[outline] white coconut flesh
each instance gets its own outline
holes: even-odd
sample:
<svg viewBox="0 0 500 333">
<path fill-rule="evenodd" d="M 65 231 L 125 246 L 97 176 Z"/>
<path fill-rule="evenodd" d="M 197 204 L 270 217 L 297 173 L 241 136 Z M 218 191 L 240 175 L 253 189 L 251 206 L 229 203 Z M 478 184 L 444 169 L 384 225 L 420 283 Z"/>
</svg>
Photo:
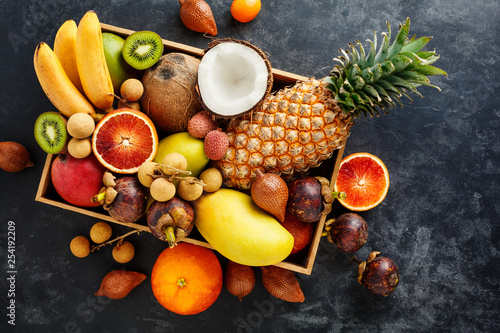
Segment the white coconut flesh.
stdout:
<svg viewBox="0 0 500 333">
<path fill-rule="evenodd" d="M 234 117 L 245 113 L 249 111 L 259 103 L 264 98 L 267 93 L 267 89 L 269 76 L 269 69 L 265 60 L 258 52 L 248 46 L 233 42 L 223 42 L 213 47 L 203 56 L 198 69 L 198 87 L 203 103 L 208 110 L 223 117 Z"/>
</svg>

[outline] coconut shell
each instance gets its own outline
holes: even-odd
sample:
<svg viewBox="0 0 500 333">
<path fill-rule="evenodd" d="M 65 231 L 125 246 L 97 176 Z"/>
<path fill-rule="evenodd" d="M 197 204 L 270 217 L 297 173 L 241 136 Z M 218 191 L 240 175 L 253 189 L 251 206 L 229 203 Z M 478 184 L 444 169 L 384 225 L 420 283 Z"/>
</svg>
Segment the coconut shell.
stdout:
<svg viewBox="0 0 500 333">
<path fill-rule="evenodd" d="M 294 273 L 290 270 L 274 266 L 261 267 L 263 285 L 268 292 L 275 297 L 290 302 L 298 302 L 302 303 L 305 299 L 304 295 L 300 287 L 300 285 Z"/>
<path fill-rule="evenodd" d="M 185 54 L 172 52 L 164 55 L 160 59 L 157 64 L 145 71 L 142 80 L 144 87 L 144 94 L 141 100 L 141 109 L 153 122 L 158 129 L 166 133 L 186 132 L 188 129 L 188 123 L 192 116 L 201 111 L 200 103 L 196 93 L 197 73 L 200 60 L 192 56 Z"/>
<path fill-rule="evenodd" d="M 265 52 L 263 51 L 255 45 L 247 41 L 237 39 L 225 38 L 220 39 L 216 39 L 209 43 L 207 48 L 204 52 L 205 56 L 212 49 L 216 46 L 222 43 L 234 43 L 246 46 L 256 52 L 263 60 L 266 66 L 268 72 L 267 81 L 267 87 L 265 92 L 262 97 L 252 108 L 239 113 L 228 116 L 229 115 L 222 115 L 211 109 L 204 103 L 200 91 L 199 85 L 196 86 L 197 92 L 202 108 L 210 113 L 215 115 L 216 117 L 229 119 L 242 116 L 247 115 L 252 111 L 256 109 L 263 104 L 266 99 L 271 93 L 273 87 L 274 81 L 274 77 L 272 71 L 272 67 L 270 62 Z"/>
</svg>

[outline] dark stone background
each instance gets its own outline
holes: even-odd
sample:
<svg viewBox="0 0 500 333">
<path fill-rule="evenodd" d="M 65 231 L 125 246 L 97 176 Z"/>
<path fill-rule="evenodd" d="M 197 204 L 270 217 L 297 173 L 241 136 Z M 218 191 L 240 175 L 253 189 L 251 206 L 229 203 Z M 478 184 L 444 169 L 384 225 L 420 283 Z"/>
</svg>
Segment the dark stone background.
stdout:
<svg viewBox="0 0 500 333">
<path fill-rule="evenodd" d="M 11 332 L 381 332 L 500 332 L 499 305 L 500 240 L 498 186 L 500 169 L 499 118 L 500 3 L 496 0 L 366 1 L 345 0 L 263 1 L 262 10 L 254 21 L 244 24 L 233 21 L 229 11 L 231 1 L 209 0 L 219 29 L 219 36 L 249 40 L 268 53 L 273 67 L 302 75 L 321 77 L 328 74 L 339 49 L 358 39 L 362 41 L 386 30 L 386 21 L 391 22 L 394 32 L 399 23 L 411 17 L 410 34 L 433 36 L 428 48 L 436 48 L 441 57 L 437 65 L 448 72 L 448 76 L 431 79 L 443 92 L 423 87 L 424 98 L 415 97 L 413 103 L 405 99 L 405 107 L 393 109 L 388 116 L 359 121 L 353 128 L 345 153 L 370 152 L 380 157 L 390 170 L 391 186 L 385 201 L 378 207 L 362 214 L 371 228 L 368 243 L 357 253 L 362 259 L 373 250 L 379 250 L 398 264 L 401 272 L 400 285 L 390 297 L 373 297 L 356 282 L 356 266 L 322 238 L 312 275 L 297 275 L 307 300 L 301 304 L 278 302 L 267 293 L 259 281 L 253 293 L 240 302 L 224 289 L 214 306 L 199 315 L 184 317 L 171 313 L 159 305 L 152 294 L 149 278 L 122 301 L 105 301 L 93 295 L 104 275 L 113 269 L 137 270 L 149 274 L 155 259 L 166 245 L 144 234 L 129 237 L 136 247 L 136 256 L 132 262 L 121 266 L 113 261 L 110 246 L 84 259 L 74 258 L 69 251 L 69 242 L 75 235 L 86 234 L 97 220 L 34 201 L 46 154 L 36 144 L 32 132 L 34 122 L 39 113 L 54 109 L 38 84 L 33 68 L 33 52 L 38 42 L 45 41 L 52 45 L 58 27 L 67 19 L 79 20 L 88 9 L 96 10 L 102 22 L 136 30 L 154 30 L 166 39 L 203 48 L 210 40 L 184 27 L 178 17 L 178 1 L 8 0 L 1 3 L 0 141 L 18 141 L 29 149 L 36 166 L 16 174 L 0 171 L 1 205 L 0 256 L 2 264 L 0 332 Z M 15 327 L 8 324 L 8 313 L 7 244 L 8 221 L 15 221 L 16 236 Z M 113 226 L 115 236 L 127 232 L 127 227 Z"/>
</svg>

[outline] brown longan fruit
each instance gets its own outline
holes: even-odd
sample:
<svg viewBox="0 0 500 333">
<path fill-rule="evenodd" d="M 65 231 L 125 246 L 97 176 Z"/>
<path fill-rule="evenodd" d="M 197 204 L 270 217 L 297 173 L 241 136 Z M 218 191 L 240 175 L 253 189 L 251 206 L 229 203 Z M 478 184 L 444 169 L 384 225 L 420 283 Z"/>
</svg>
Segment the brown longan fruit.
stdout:
<svg viewBox="0 0 500 333">
<path fill-rule="evenodd" d="M 150 187 L 154 179 L 151 175 L 155 175 L 155 171 L 159 166 L 154 162 L 150 161 L 146 161 L 139 167 L 137 175 L 138 179 L 142 185 L 146 187 Z"/>
<path fill-rule="evenodd" d="M 95 122 L 93 118 L 89 114 L 83 113 L 75 113 L 68 118 L 67 123 L 67 132 L 74 138 L 81 139 L 86 138 L 92 135 L 94 131 L 95 127 Z"/>
<path fill-rule="evenodd" d="M 103 243 L 109 239 L 111 237 L 112 233 L 112 229 L 110 225 L 108 223 L 104 222 L 96 222 L 92 227 L 90 231 L 90 237 L 93 242 L 97 244 L 99 244 Z"/>
<path fill-rule="evenodd" d="M 119 101 L 117 105 L 117 107 L 118 109 L 123 108 L 129 108 L 134 109 L 138 111 L 141 111 L 141 105 L 139 101 L 130 102 L 130 101 L 127 102 Z"/>
<path fill-rule="evenodd" d="M 122 84 L 120 88 L 120 94 L 122 98 L 129 102 L 133 102 L 139 100 L 142 96 L 144 92 L 144 87 L 141 81 L 137 79 L 133 78 L 132 78 L 125 80 Z"/>
<path fill-rule="evenodd" d="M 193 201 L 199 198 L 203 193 L 203 185 L 196 181 L 195 177 L 185 177 L 178 182 L 177 189 L 178 196 L 187 201 Z"/>
<path fill-rule="evenodd" d="M 157 178 L 151 183 L 150 190 L 151 197 L 157 201 L 162 202 L 168 201 L 173 198 L 176 193 L 176 188 L 174 184 L 170 181 L 164 178 Z"/>
<path fill-rule="evenodd" d="M 222 181 L 222 176 L 219 170 L 215 168 L 209 168 L 205 170 L 200 174 L 199 179 L 205 183 L 206 184 L 204 187 L 204 191 L 209 192 L 214 192 L 218 190 L 219 190 L 222 185 L 223 179 Z"/>
<path fill-rule="evenodd" d="M 72 157 L 79 158 L 79 159 L 84 158 L 90 155 L 92 151 L 92 146 L 90 138 L 88 138 L 78 139 L 73 137 L 69 141 L 67 146 L 68 152 Z"/>
<path fill-rule="evenodd" d="M 89 255 L 91 251 L 90 247 L 90 243 L 88 239 L 84 236 L 75 236 L 70 243 L 70 249 L 72 254 L 79 258 L 83 258 Z"/>
<path fill-rule="evenodd" d="M 115 261 L 119 263 L 126 263 L 130 261 L 134 257 L 135 253 L 135 249 L 133 245 L 129 241 L 125 241 L 121 244 L 118 244 L 114 247 L 112 251 L 112 255 Z"/>
<path fill-rule="evenodd" d="M 184 171 L 187 169 L 187 159 L 182 154 L 177 152 L 173 152 L 166 155 L 162 160 L 162 168 L 163 172 L 167 175 L 171 175 L 175 174 L 175 170 L 170 169 L 169 167 L 177 169 Z"/>
</svg>

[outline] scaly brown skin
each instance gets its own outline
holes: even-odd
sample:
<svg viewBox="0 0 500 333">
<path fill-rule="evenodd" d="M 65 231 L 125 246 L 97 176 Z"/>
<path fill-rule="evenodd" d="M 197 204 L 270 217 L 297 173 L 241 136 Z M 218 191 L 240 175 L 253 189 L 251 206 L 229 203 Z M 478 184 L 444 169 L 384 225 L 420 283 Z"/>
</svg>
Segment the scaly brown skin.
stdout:
<svg viewBox="0 0 500 333">
<path fill-rule="evenodd" d="M 332 242 L 342 251 L 348 253 L 352 253 L 358 251 L 366 242 L 369 234 L 368 227 L 364 219 L 360 215 L 353 213 L 346 213 L 333 220 L 327 222 L 328 237 L 328 239 Z"/>
<path fill-rule="evenodd" d="M 385 257 L 378 257 L 377 257 L 368 263 L 367 263 L 365 268 L 358 278 L 361 284 L 373 294 L 383 296 L 387 296 L 395 290 L 398 284 L 400 276 L 398 268 L 394 262 L 390 259 Z"/>
<path fill-rule="evenodd" d="M 310 223 L 318 221 L 320 219 L 320 215 L 324 208 L 323 201 L 323 197 L 321 194 L 321 183 L 315 178 L 307 175 L 306 177 L 300 178 L 290 182 L 288 186 L 289 194 L 287 209 L 301 221 Z"/>
<path fill-rule="evenodd" d="M 146 192 L 136 177 L 126 176 L 128 177 L 123 177 L 116 180 L 116 185 L 113 187 L 117 194 L 113 201 L 110 205 L 104 205 L 103 208 L 109 212 L 110 216 L 121 222 L 131 223 L 140 219 L 146 211 L 147 203 L 147 199 Z"/>
</svg>

